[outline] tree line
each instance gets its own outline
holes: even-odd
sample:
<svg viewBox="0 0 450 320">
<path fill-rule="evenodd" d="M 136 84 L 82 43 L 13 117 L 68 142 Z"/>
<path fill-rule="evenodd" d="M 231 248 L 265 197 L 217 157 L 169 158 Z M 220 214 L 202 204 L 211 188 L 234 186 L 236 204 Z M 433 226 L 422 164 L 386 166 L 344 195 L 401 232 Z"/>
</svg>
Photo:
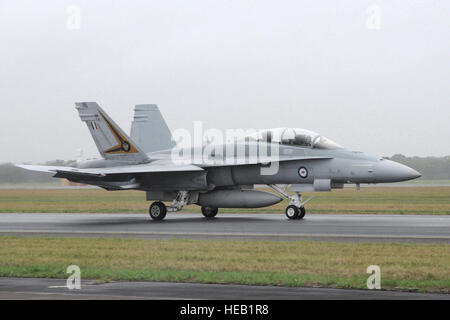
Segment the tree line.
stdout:
<svg viewBox="0 0 450 320">
<path fill-rule="evenodd" d="M 422 174 L 422 179 L 437 180 L 450 179 L 450 156 L 440 157 L 407 157 L 401 154 L 397 154 L 387 159 L 388 159 L 404 164 L 418 171 Z"/>
</svg>

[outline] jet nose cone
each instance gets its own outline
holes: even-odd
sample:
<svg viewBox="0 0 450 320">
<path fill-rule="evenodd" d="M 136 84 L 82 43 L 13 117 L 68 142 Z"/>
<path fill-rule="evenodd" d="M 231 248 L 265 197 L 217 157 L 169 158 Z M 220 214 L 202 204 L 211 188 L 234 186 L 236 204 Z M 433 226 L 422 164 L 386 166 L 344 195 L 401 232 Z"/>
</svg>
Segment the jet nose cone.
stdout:
<svg viewBox="0 0 450 320">
<path fill-rule="evenodd" d="M 392 161 L 386 159 L 379 161 L 375 167 L 375 177 L 378 182 L 397 182 L 415 179 L 420 177 L 421 175 L 419 172 L 405 165 Z"/>
<path fill-rule="evenodd" d="M 411 168 L 410 169 L 410 174 L 411 178 L 409 179 L 414 179 L 418 178 L 422 176 L 421 173 Z"/>
</svg>

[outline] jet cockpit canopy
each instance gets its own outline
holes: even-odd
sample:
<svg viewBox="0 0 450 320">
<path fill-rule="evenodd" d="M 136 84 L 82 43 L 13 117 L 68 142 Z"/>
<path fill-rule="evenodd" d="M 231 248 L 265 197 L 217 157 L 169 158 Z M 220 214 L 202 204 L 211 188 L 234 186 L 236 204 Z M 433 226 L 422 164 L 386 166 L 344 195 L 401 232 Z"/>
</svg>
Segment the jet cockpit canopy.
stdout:
<svg viewBox="0 0 450 320">
<path fill-rule="evenodd" d="M 343 147 L 331 140 L 319 134 L 309 130 L 298 128 L 274 128 L 272 129 L 267 129 L 258 131 L 254 133 L 249 136 L 250 139 L 258 141 L 262 141 L 272 143 L 279 143 L 285 145 L 291 145 L 310 148 L 323 149 L 334 149 L 343 148 Z"/>
</svg>

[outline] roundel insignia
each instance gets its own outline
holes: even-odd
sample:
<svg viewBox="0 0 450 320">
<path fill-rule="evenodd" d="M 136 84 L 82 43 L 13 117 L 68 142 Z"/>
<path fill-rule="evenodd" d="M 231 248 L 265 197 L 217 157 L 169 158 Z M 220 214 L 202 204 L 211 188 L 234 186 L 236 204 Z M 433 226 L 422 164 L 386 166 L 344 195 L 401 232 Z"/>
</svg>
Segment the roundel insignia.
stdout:
<svg viewBox="0 0 450 320">
<path fill-rule="evenodd" d="M 122 143 L 122 147 L 125 152 L 129 152 L 130 150 L 130 146 L 128 142 L 126 141 Z"/>
<path fill-rule="evenodd" d="M 308 170 L 304 167 L 300 167 L 298 171 L 299 176 L 302 178 L 306 178 L 308 175 Z"/>
</svg>

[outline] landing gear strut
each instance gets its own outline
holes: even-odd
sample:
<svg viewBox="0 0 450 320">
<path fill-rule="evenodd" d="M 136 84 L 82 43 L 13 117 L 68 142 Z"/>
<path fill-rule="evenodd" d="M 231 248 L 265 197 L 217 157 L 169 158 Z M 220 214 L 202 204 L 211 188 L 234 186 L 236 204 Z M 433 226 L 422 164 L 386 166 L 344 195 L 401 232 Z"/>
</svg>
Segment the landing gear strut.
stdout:
<svg viewBox="0 0 450 320">
<path fill-rule="evenodd" d="M 167 212 L 167 208 L 165 204 L 159 201 L 157 201 L 152 203 L 149 209 L 149 213 L 150 217 L 154 220 L 163 220 L 165 217 Z"/>
<path fill-rule="evenodd" d="M 192 199 L 190 197 L 190 193 L 187 191 L 178 191 L 170 206 L 167 207 L 164 203 L 160 201 L 156 201 L 151 204 L 149 211 L 150 217 L 154 220 L 163 220 L 168 212 L 176 212 L 182 210 L 187 204 L 192 203 Z"/>
<path fill-rule="evenodd" d="M 291 196 L 286 192 L 287 186 L 284 190 L 275 185 L 269 185 L 272 189 L 281 195 L 285 198 L 290 199 L 290 205 L 286 208 L 285 213 L 288 218 L 293 220 L 296 219 L 303 219 L 306 213 L 305 204 L 312 200 L 312 197 L 311 197 L 304 201 L 302 201 L 302 195 L 298 192 L 294 192 Z"/>
<path fill-rule="evenodd" d="M 208 207 L 202 206 L 201 209 L 203 215 L 207 218 L 212 218 L 216 216 L 218 212 L 218 208 L 210 207 Z"/>
</svg>

